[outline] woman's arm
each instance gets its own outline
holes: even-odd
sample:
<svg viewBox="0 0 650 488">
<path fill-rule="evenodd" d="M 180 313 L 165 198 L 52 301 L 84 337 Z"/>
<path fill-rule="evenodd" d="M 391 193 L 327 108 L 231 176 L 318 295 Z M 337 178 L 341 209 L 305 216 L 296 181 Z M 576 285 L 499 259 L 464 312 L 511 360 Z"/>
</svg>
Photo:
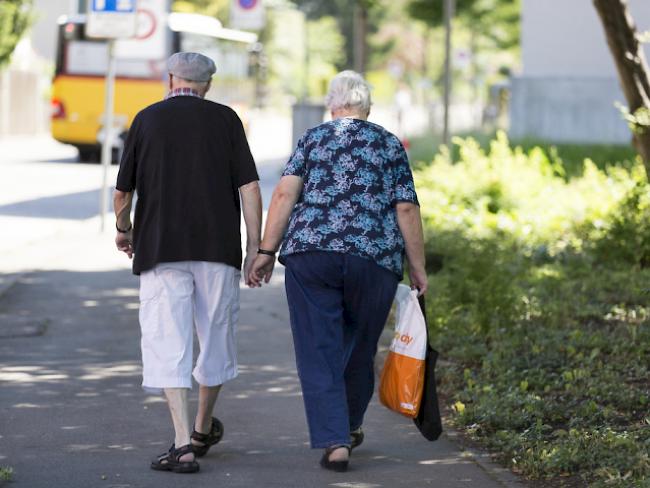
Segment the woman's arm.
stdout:
<svg viewBox="0 0 650 488">
<path fill-rule="evenodd" d="M 396 206 L 397 219 L 398 225 L 405 242 L 405 248 L 409 266 L 409 274 L 411 285 L 419 290 L 419 296 L 425 293 L 428 285 L 425 267 L 424 241 L 422 224 L 419 206 L 413 203 L 407 202 L 399 202 Z"/>
<path fill-rule="evenodd" d="M 280 245 L 294 207 L 300 196 L 303 186 L 303 178 L 296 176 L 291 175 L 282 177 L 273 194 L 270 205 L 264 232 L 264 236 L 260 245 L 260 249 L 276 252 Z M 264 254 L 258 254 L 252 266 L 248 277 L 249 287 L 261 287 L 262 278 L 268 284 L 272 274 L 275 257 Z"/>
</svg>

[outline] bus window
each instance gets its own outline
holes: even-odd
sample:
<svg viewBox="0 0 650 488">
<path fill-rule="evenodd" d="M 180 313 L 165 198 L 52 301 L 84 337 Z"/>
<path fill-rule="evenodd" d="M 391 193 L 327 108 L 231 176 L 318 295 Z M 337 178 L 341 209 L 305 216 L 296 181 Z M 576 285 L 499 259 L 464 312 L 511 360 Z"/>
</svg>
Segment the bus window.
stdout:
<svg viewBox="0 0 650 488">
<path fill-rule="evenodd" d="M 63 64 L 56 74 L 61 74 L 77 76 L 104 76 L 107 70 L 108 54 L 108 47 L 106 42 L 89 39 L 85 37 L 83 25 L 70 24 L 65 25 L 62 47 L 63 53 Z M 147 79 L 162 79 L 165 73 L 164 60 L 131 59 L 123 59 L 118 56 L 116 60 L 116 77 Z"/>
<path fill-rule="evenodd" d="M 217 75 L 207 98 L 230 106 L 237 111 L 246 127 L 248 110 L 254 100 L 255 93 L 255 80 L 249 69 L 249 48 L 258 40 L 254 34 L 222 28 L 216 19 L 194 14 L 169 13 L 166 24 L 159 34 L 146 40 L 138 39 L 116 41 L 115 120 L 123 121 L 118 128 L 124 135 L 138 111 L 163 99 L 168 89 L 166 59 L 175 50 L 200 52 L 213 58 L 217 66 Z M 104 76 L 107 70 L 107 44 L 103 41 L 90 39 L 85 36 L 85 17 L 61 18 L 57 42 L 56 70 L 52 88 L 52 134 L 55 139 L 79 147 L 80 159 L 94 158 L 99 152 L 99 138 L 104 118 Z"/>
</svg>

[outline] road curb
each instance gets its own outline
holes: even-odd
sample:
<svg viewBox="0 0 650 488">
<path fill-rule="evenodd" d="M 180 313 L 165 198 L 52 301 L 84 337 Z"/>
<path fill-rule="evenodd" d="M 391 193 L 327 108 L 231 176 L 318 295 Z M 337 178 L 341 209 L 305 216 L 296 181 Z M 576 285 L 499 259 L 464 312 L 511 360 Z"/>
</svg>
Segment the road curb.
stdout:
<svg viewBox="0 0 650 488">
<path fill-rule="evenodd" d="M 0 275 L 0 300 L 24 275 L 24 273 L 9 273 L 5 275 Z"/>
<path fill-rule="evenodd" d="M 527 486 L 524 480 L 519 477 L 507 468 L 492 461 L 490 454 L 485 451 L 467 447 L 463 442 L 463 433 L 446 425 L 443 436 L 458 447 L 464 457 L 469 458 L 491 477 L 494 481 L 506 488 L 519 488 Z"/>
</svg>

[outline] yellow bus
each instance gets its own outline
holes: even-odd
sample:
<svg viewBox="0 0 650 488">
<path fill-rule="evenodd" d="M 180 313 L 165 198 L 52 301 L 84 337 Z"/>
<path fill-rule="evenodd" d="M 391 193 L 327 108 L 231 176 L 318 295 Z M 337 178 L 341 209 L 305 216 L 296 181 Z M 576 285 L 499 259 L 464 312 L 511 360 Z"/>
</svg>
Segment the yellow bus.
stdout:
<svg viewBox="0 0 650 488">
<path fill-rule="evenodd" d="M 254 33 L 224 28 L 217 19 L 196 14 L 172 13 L 161 16 L 164 25 L 154 34 L 155 24 L 147 26 L 145 21 L 144 31 L 136 39 L 116 41 L 115 121 L 122 141 L 134 117 L 141 109 L 164 98 L 167 88 L 166 60 L 173 52 L 186 51 L 199 52 L 211 57 L 217 65 L 217 73 L 207 98 L 229 105 L 235 109 L 246 123 L 246 111 L 253 103 L 256 92 L 256 70 L 251 61 L 261 48 Z M 77 147 L 81 161 L 99 161 L 105 89 L 104 77 L 107 69 L 108 50 L 106 41 L 87 38 L 85 34 L 85 15 L 59 18 L 56 65 L 52 88 L 51 133 L 56 140 Z"/>
</svg>

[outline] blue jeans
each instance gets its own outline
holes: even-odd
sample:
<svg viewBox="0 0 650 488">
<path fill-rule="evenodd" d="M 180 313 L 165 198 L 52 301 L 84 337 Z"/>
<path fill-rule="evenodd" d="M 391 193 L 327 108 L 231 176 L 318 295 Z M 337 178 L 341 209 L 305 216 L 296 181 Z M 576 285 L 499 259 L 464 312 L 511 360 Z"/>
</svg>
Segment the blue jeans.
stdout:
<svg viewBox="0 0 650 488">
<path fill-rule="evenodd" d="M 286 256 L 285 261 L 285 280 L 298 372 L 302 388 L 312 448 L 323 448 L 338 444 L 350 444 L 350 432 L 360 427 L 374 390 L 374 361 L 378 340 L 386 321 L 396 290 L 398 278 L 395 274 L 364 258 L 333 252 L 310 252 Z"/>
</svg>

